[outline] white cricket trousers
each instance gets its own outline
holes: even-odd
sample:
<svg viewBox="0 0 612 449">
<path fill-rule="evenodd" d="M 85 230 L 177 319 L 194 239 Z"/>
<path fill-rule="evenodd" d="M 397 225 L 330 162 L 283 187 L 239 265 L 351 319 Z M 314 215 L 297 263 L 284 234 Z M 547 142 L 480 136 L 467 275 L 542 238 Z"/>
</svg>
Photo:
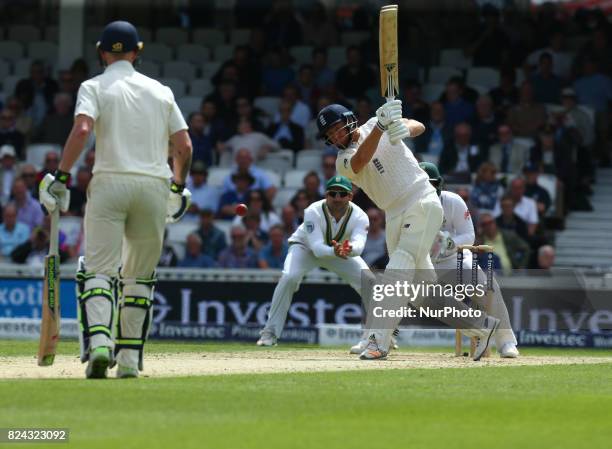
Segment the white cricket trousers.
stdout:
<svg viewBox="0 0 612 449">
<path fill-rule="evenodd" d="M 351 286 L 361 296 L 361 282 L 362 270 L 368 270 L 368 266 L 361 257 L 351 257 L 344 259 L 334 256 L 317 258 L 310 249 L 301 244 L 292 244 L 289 248 L 288 254 L 284 264 L 282 275 L 274 291 L 268 319 L 263 331 L 271 331 L 275 336 L 280 337 L 285 324 L 287 314 L 294 294 L 298 289 L 303 278 L 308 272 L 317 267 L 322 267 L 335 273 Z"/>
<path fill-rule="evenodd" d="M 124 306 L 124 297 L 133 296 L 148 297 L 152 301 L 152 285 L 136 285 L 136 279 L 151 279 L 159 260 L 163 242 L 169 187 L 167 180 L 142 175 L 101 173 L 94 175 L 89 186 L 84 222 L 85 236 L 85 266 L 88 273 L 115 279 L 121 266 L 121 278 L 124 285 L 122 296 L 119 300 L 120 308 Z M 142 339 L 146 316 L 151 314 L 152 302 L 148 309 L 131 307 L 123 308 L 119 315 L 118 329 L 122 339 Z M 112 316 L 112 304 L 107 300 L 96 298 L 86 302 L 86 313 L 88 321 L 92 323 L 108 323 Z M 139 364 L 139 351 L 135 349 L 121 349 L 117 357 L 118 363 L 133 367 Z M 99 334 L 92 336 L 91 347 L 104 346 L 114 347 L 114 342 L 106 335 Z"/>
<path fill-rule="evenodd" d="M 150 278 L 158 263 L 162 248 L 169 188 L 167 180 L 146 176 L 127 174 L 113 174 L 103 173 L 94 175 L 89 186 L 84 222 L 85 232 L 85 264 L 88 272 L 116 278 L 120 265 L 123 278 Z"/>
<path fill-rule="evenodd" d="M 410 205 L 403 213 L 387 220 L 386 229 L 386 241 L 390 259 L 385 271 L 386 282 L 391 283 L 397 281 L 418 282 L 436 282 L 435 270 L 429 254 L 435 238 L 442 225 L 444 212 L 436 192 L 429 192 L 424 197 Z M 439 320 L 453 328 L 464 328 L 467 336 L 478 335 L 471 330 L 484 328 L 485 317 L 475 318 L 468 318 L 444 317 Z M 366 323 L 367 327 L 371 329 L 380 345 L 384 350 L 388 350 L 393 330 L 398 327 L 401 317 L 387 321 L 385 329 L 380 329 Z M 462 309 L 468 307 L 450 298 L 429 298 L 429 304 L 434 307 L 451 306 Z M 410 304 L 415 307 L 421 307 L 425 298 L 415 298 Z M 366 310 L 372 306 L 371 302 L 366 298 Z M 368 319 L 371 318 L 371 310 L 368 314 Z"/>
</svg>

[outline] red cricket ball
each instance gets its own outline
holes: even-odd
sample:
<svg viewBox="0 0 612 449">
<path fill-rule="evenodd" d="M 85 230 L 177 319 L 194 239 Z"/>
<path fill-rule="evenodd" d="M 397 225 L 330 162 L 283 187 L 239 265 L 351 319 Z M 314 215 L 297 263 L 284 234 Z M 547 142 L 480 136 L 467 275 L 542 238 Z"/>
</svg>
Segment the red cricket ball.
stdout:
<svg viewBox="0 0 612 449">
<path fill-rule="evenodd" d="M 248 207 L 245 204 L 241 203 L 236 206 L 235 211 L 237 215 L 242 217 L 246 215 L 248 211 Z"/>
</svg>

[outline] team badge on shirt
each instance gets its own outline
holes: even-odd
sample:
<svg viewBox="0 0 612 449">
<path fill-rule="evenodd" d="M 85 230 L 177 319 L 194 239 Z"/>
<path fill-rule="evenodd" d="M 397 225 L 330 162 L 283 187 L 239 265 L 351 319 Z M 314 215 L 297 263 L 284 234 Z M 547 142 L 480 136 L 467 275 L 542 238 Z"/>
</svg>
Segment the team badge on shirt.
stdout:
<svg viewBox="0 0 612 449">
<path fill-rule="evenodd" d="M 345 158 L 343 162 L 345 168 L 348 168 L 348 158 Z"/>
<path fill-rule="evenodd" d="M 470 217 L 470 211 L 468 210 L 466 210 L 464 214 L 464 220 L 468 220 Z"/>
<path fill-rule="evenodd" d="M 305 228 L 308 233 L 312 233 L 314 230 L 314 223 L 310 222 L 305 222 Z"/>
</svg>

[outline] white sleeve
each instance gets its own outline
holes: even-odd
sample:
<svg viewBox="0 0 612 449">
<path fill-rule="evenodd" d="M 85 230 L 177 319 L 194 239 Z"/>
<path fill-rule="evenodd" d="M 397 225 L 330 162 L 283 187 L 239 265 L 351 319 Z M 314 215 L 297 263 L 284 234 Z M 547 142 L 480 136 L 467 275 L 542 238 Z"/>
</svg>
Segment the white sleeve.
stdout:
<svg viewBox="0 0 612 449">
<path fill-rule="evenodd" d="M 316 257 L 329 257 L 335 255 L 333 248 L 329 246 L 324 242 L 323 231 L 320 224 L 320 219 L 313 208 L 308 208 L 305 210 L 304 221 L 304 228 L 306 232 L 306 237 L 308 246 L 315 256 Z"/>
<path fill-rule="evenodd" d="M 475 238 L 474 228 L 470 213 L 464 201 L 460 198 L 454 198 L 455 200 L 453 210 L 452 217 L 445 217 L 451 220 L 455 233 L 452 237 L 456 245 L 473 245 Z"/>
<path fill-rule="evenodd" d="M 181 130 L 187 130 L 188 127 L 182 114 L 176 102 L 173 101 L 168 124 L 169 131 L 169 135 L 172 135 Z"/>
<path fill-rule="evenodd" d="M 369 225 L 369 221 L 368 216 L 364 213 L 359 216 L 356 221 L 355 226 L 352 231 L 350 238 L 350 242 L 352 249 L 350 256 L 353 257 L 361 255 L 364 249 L 367 238 L 367 236 Z"/>
<path fill-rule="evenodd" d="M 356 154 L 356 148 L 349 148 L 339 152 L 337 156 L 336 163 L 336 169 L 339 174 L 346 177 L 353 180 L 356 174 L 353 170 L 351 165 L 351 161 L 352 157 Z"/>
<path fill-rule="evenodd" d="M 99 117 L 99 107 L 96 89 L 94 83 L 85 81 L 81 85 L 78 91 L 76 105 L 74 115 L 75 117 L 81 114 L 88 116 L 95 120 Z"/>
</svg>

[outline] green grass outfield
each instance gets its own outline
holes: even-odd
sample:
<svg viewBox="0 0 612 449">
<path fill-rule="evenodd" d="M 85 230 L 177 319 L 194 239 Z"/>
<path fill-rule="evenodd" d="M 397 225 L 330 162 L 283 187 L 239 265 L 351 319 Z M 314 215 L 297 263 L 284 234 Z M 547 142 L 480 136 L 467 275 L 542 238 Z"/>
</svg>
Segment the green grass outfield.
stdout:
<svg viewBox="0 0 612 449">
<path fill-rule="evenodd" d="M 610 448 L 612 440 L 610 417 L 612 406 L 612 364 L 592 365 L 537 366 L 355 371 L 316 373 L 266 374 L 91 381 L 70 379 L 0 380 L 0 427 L 69 427 L 70 444 L 5 445 L 11 447 L 140 448 L 284 448 L 394 448 Z M 259 350 L 252 345 L 152 343 L 148 350 L 156 353 L 243 350 Z M 0 356 L 34 355 L 36 342 L 0 341 Z M 610 356 L 611 351 L 535 350 L 523 349 L 524 355 Z M 62 342 L 60 353 L 76 354 L 76 342 Z M 274 349 L 280 351 L 285 347 L 295 350 L 301 347 L 290 345 Z"/>
</svg>

